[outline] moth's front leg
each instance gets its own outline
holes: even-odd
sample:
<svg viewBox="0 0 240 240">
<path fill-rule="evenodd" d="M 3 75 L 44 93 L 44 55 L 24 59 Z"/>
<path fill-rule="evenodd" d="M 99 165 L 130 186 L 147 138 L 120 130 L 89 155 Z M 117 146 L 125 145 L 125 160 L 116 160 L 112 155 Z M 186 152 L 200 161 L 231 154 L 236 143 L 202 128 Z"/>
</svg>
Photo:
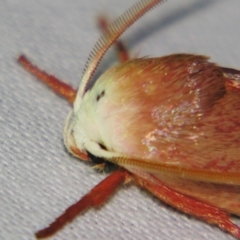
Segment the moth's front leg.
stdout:
<svg viewBox="0 0 240 240">
<path fill-rule="evenodd" d="M 51 75 L 40 69 L 32 63 L 30 61 L 26 56 L 22 55 L 18 58 L 18 61 L 26 70 L 27 71 L 33 75 L 39 80 L 44 83 L 56 93 L 67 100 L 71 103 L 73 103 L 75 99 L 77 91 L 75 90 L 69 85 L 65 83 L 59 79 L 52 75 Z"/>
<path fill-rule="evenodd" d="M 85 210 L 91 207 L 97 208 L 104 204 L 114 192 L 121 184 L 127 183 L 132 180 L 132 176 L 124 169 L 120 169 L 112 173 L 96 186 L 88 193 L 79 200 L 79 201 L 72 205 L 61 215 L 53 222 L 47 227 L 39 231 L 35 234 L 38 239 L 48 237 L 52 235 L 64 227 L 67 223 L 72 221 L 77 215 L 81 213 Z"/>
</svg>

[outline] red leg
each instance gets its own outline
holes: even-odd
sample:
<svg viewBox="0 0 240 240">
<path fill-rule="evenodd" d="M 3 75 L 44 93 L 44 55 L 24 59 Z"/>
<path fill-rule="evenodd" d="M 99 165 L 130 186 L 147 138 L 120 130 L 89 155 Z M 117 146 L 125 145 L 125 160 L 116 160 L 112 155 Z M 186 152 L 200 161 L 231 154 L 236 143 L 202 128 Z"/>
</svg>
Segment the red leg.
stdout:
<svg viewBox="0 0 240 240">
<path fill-rule="evenodd" d="M 130 59 L 128 52 L 126 48 L 123 43 L 119 40 L 116 40 L 114 43 L 120 62 L 124 62 Z M 99 27 L 102 31 L 102 32 L 106 32 L 105 31 L 107 28 L 109 24 L 108 25 L 108 21 L 106 17 L 102 15 L 103 16 L 99 16 L 98 21 L 97 19 Z"/>
<path fill-rule="evenodd" d="M 41 81 L 43 82 L 48 86 L 55 92 L 61 96 L 65 98 L 71 103 L 73 103 L 75 98 L 76 94 L 77 91 L 72 88 L 72 87 L 53 76 L 48 74 L 32 64 L 24 55 L 22 55 L 18 58 L 18 62 L 29 72 L 35 76 Z"/>
<path fill-rule="evenodd" d="M 60 216 L 52 223 L 46 228 L 39 231 L 35 234 L 37 238 L 44 238 L 48 237 L 52 235 L 61 229 L 66 223 L 70 222 L 79 214 L 85 210 L 91 207 L 95 207 L 96 208 L 103 204 L 113 193 L 119 185 L 131 179 L 131 175 L 127 171 L 123 170 L 119 170 L 114 172 L 106 178 L 96 186 L 88 193 L 76 203 L 71 206 Z"/>
<path fill-rule="evenodd" d="M 161 200 L 183 212 L 191 215 L 201 219 L 211 224 L 215 224 L 222 229 L 230 233 L 234 236 L 240 239 L 240 228 L 231 221 L 229 214 L 218 208 L 205 203 L 198 200 L 181 194 L 169 188 L 163 183 L 160 180 L 153 177 L 147 180 L 137 177 L 137 181 L 140 186 L 150 191 L 150 192 Z"/>
</svg>

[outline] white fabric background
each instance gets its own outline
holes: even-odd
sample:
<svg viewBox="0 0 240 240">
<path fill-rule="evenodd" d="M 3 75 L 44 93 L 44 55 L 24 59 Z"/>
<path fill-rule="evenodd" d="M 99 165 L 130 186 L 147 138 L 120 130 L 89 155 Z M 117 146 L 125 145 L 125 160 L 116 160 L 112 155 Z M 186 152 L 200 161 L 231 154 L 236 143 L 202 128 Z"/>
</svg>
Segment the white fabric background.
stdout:
<svg viewBox="0 0 240 240">
<path fill-rule="evenodd" d="M 85 61 L 99 34 L 94 18 L 101 12 L 111 13 L 112 17 L 119 15 L 131 5 L 128 1 L 108 0 L 43 0 L 39 1 L 29 0 L 2 0 L 0 4 L 0 192 L 0 240 L 34 239 L 33 233 L 47 225 L 68 206 L 76 201 L 106 176 L 98 173 L 88 165 L 71 157 L 63 147 L 62 136 L 63 123 L 70 107 L 65 101 L 57 96 L 23 70 L 16 62 L 16 57 L 21 53 L 25 53 L 33 61 L 47 71 L 53 73 L 74 86 L 78 86 Z M 240 68 L 240 32 L 239 28 L 240 18 L 240 0 L 227 1 L 223 0 L 170 0 L 151 12 L 128 31 L 124 39 L 134 56 L 158 56 L 178 52 L 185 52 L 209 55 L 213 61 L 225 66 Z M 91 210 L 79 217 L 56 235 L 52 239 L 191 239 L 233 239 L 231 236 L 214 227 L 175 211 L 150 195 L 134 186 L 120 189 L 111 200 L 98 211 Z M 109 64 L 114 58 L 113 52 L 109 52 L 105 62 Z"/>
</svg>

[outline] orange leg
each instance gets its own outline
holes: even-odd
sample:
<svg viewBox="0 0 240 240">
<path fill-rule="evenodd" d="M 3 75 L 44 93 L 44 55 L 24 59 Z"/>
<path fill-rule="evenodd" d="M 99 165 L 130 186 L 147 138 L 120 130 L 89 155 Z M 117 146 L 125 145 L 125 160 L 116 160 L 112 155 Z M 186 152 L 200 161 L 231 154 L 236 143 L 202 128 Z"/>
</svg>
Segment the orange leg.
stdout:
<svg viewBox="0 0 240 240">
<path fill-rule="evenodd" d="M 52 75 L 49 74 L 41 70 L 36 66 L 31 63 L 24 55 L 22 55 L 18 58 L 18 62 L 29 72 L 36 77 L 41 81 L 51 88 L 51 89 L 62 97 L 66 98 L 70 103 L 73 103 L 75 98 L 76 94 L 77 91 L 75 90 L 69 85 L 63 82 Z"/>
<path fill-rule="evenodd" d="M 183 212 L 191 215 L 201 219 L 211 224 L 213 224 L 230 233 L 234 236 L 240 239 L 240 228 L 230 220 L 229 214 L 218 208 L 211 205 L 207 203 L 202 202 L 198 200 L 184 195 L 173 190 L 169 188 L 162 182 L 158 179 L 154 178 L 145 180 L 137 177 L 137 181 L 140 186 L 150 191 L 150 192 L 161 200 Z"/>
<path fill-rule="evenodd" d="M 76 203 L 71 206 L 60 216 L 52 223 L 46 228 L 39 231 L 35 234 L 38 239 L 48 237 L 52 235 L 61 229 L 65 225 L 73 220 L 77 215 L 81 213 L 85 210 L 91 207 L 95 207 L 96 208 L 103 204 L 113 193 L 119 185 L 127 181 L 131 180 L 131 175 L 127 171 L 123 170 L 117 170 L 111 174 L 96 186 L 88 193 Z"/>
<path fill-rule="evenodd" d="M 18 58 L 18 62 L 29 72 L 49 87 L 56 93 L 62 97 L 66 98 L 70 103 L 73 103 L 75 99 L 77 91 L 74 89 L 69 85 L 60 80 L 54 76 L 47 73 L 31 63 L 27 58 L 26 56 L 22 55 Z M 129 56 L 127 51 L 125 47 L 121 41 L 116 41 L 115 44 L 116 49 L 118 54 L 119 60 L 122 62 L 129 60 Z M 104 31 L 105 31 L 108 25 L 106 18 L 102 16 L 103 17 L 99 17 L 98 22 L 99 26 L 103 32 Z"/>
<path fill-rule="evenodd" d="M 120 62 L 124 62 L 130 59 L 128 52 L 126 48 L 123 43 L 119 40 L 118 40 L 114 42 L 114 45 L 116 49 Z M 106 17 L 102 15 L 103 16 L 99 16 L 97 20 L 99 28 L 100 28 L 102 32 L 105 32 L 109 24 L 107 19 Z"/>
</svg>

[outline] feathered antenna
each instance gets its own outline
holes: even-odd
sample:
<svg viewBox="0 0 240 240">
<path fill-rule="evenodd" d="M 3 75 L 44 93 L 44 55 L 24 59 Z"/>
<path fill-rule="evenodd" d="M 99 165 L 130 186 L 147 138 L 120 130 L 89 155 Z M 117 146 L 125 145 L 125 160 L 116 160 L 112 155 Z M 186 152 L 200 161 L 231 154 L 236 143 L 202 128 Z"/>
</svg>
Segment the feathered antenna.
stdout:
<svg viewBox="0 0 240 240">
<path fill-rule="evenodd" d="M 112 23 L 106 30 L 96 43 L 93 49 L 90 54 L 87 62 L 82 76 L 82 80 L 74 103 L 74 113 L 78 110 L 82 99 L 86 91 L 86 88 L 101 60 L 107 51 L 118 37 L 137 20 L 154 7 L 158 4 L 163 2 L 165 0 L 141 0 L 134 5 Z"/>
</svg>

